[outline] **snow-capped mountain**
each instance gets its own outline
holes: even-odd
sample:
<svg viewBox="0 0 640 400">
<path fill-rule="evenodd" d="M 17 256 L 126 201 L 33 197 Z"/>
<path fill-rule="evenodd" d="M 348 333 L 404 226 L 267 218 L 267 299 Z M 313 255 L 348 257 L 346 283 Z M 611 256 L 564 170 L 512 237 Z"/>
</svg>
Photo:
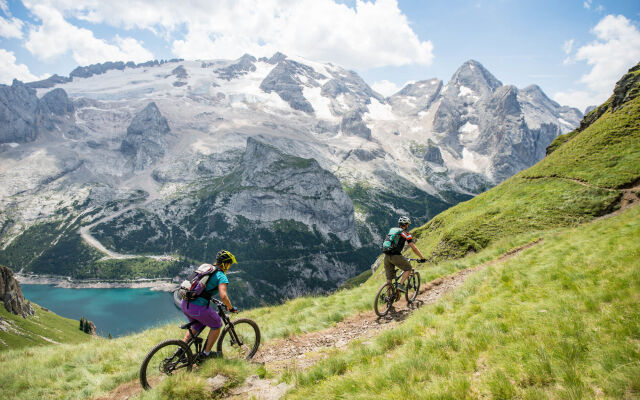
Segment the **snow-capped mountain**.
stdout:
<svg viewBox="0 0 640 400">
<path fill-rule="evenodd" d="M 58 245 L 61 237 L 72 237 L 79 225 L 92 223 L 93 236 L 110 249 L 123 253 L 177 253 L 198 260 L 208 260 L 219 246 L 240 252 L 247 261 L 258 255 L 264 266 L 244 275 L 255 298 L 275 289 L 270 275 L 285 276 L 281 297 L 328 289 L 367 267 L 376 251 L 378 239 L 399 214 L 411 214 L 419 224 L 436 213 L 491 186 L 540 160 L 552 139 L 580 124 L 581 112 L 554 103 L 536 85 L 521 89 L 504 85 L 475 60 L 464 63 L 446 85 L 436 79 L 414 82 L 387 99 L 374 91 L 355 73 L 331 64 L 322 64 L 278 53 L 268 59 L 246 55 L 236 60 L 150 62 L 142 64 L 108 63 L 75 69 L 68 78 L 55 76 L 43 81 L 0 87 L 0 202 L 4 211 L 0 218 L 5 259 L 16 267 L 39 272 L 36 262 Z M 54 220 L 60 222 L 33 257 L 13 256 L 21 238 L 41 222 Z M 96 262 L 96 254 L 75 262 L 79 265 Z"/>
</svg>

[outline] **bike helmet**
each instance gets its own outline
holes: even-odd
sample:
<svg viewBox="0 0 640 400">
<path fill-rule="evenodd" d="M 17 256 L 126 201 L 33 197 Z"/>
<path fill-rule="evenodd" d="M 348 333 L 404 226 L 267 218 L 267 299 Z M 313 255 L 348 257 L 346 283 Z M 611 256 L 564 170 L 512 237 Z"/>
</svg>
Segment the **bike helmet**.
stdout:
<svg viewBox="0 0 640 400">
<path fill-rule="evenodd" d="M 233 264 L 237 263 L 235 256 L 230 252 L 225 250 L 222 250 L 217 253 L 216 258 L 216 263 L 221 264 L 229 263 Z"/>
<path fill-rule="evenodd" d="M 410 218 L 407 216 L 401 216 L 398 221 L 398 224 L 401 225 L 406 225 L 411 223 Z"/>
</svg>

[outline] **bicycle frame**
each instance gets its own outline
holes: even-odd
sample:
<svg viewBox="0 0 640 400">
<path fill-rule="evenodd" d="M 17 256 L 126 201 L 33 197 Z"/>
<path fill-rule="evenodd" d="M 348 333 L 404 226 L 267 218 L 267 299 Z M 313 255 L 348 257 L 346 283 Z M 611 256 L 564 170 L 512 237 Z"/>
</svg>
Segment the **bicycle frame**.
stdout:
<svg viewBox="0 0 640 400">
<path fill-rule="evenodd" d="M 226 307 L 222 302 L 214 298 L 209 301 L 217 305 L 217 312 L 223 322 L 223 326 L 219 329 L 228 329 L 232 340 L 232 344 L 236 343 L 242 346 L 243 344 L 235 331 L 233 323 L 228 316 L 224 310 Z M 203 339 L 198 336 L 204 329 L 194 334 L 190 326 L 189 331 L 191 335 L 190 339 L 186 343 L 188 347 L 193 343 L 195 343 L 196 354 L 200 353 L 203 348 Z"/>
</svg>

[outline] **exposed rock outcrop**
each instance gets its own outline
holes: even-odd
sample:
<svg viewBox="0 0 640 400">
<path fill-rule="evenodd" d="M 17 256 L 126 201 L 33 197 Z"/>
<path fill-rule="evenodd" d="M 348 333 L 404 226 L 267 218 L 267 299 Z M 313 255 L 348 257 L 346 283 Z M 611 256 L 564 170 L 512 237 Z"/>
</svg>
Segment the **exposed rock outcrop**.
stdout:
<svg viewBox="0 0 640 400">
<path fill-rule="evenodd" d="M 244 54 L 244 55 L 234 62 L 226 67 L 220 68 L 215 71 L 221 79 L 228 80 L 235 79 L 250 72 L 257 70 L 254 64 L 256 62 L 256 58 L 248 54 Z"/>
<path fill-rule="evenodd" d="M 5 308 L 11 313 L 25 317 L 34 315 L 34 310 L 31 304 L 25 301 L 20 285 L 13 275 L 13 272 L 8 267 L 0 266 L 0 299 L 2 299 Z"/>
<path fill-rule="evenodd" d="M 171 131 L 166 119 L 160 112 L 155 102 L 151 102 L 142 110 L 138 112 L 127 129 L 127 133 L 121 144 L 120 151 L 126 156 L 130 156 L 135 170 L 141 170 L 148 166 L 153 164 L 156 160 L 164 156 L 166 149 L 166 135 Z"/>
<path fill-rule="evenodd" d="M 36 139 L 38 133 L 37 120 L 37 112 L 39 103 L 35 90 L 14 79 L 12 86 L 0 85 L 0 143 L 14 142 L 19 143 L 23 143 L 30 142 Z"/>
<path fill-rule="evenodd" d="M 310 113 L 315 112 L 312 106 L 307 100 L 303 94 L 301 87 L 304 83 L 300 77 L 302 76 L 314 79 L 322 79 L 327 78 L 322 75 L 317 73 L 314 69 L 306 65 L 287 59 L 282 59 L 265 78 L 261 83 L 260 89 L 267 93 L 275 92 L 294 109 Z"/>
<path fill-rule="evenodd" d="M 240 214 L 252 220 L 273 221 L 288 219 L 299 221 L 310 227 L 314 225 L 323 233 L 334 232 L 341 240 L 356 241 L 355 224 L 352 201 L 343 190 L 339 180 L 331 173 L 321 168 L 316 160 L 300 158 L 286 154 L 276 148 L 250 136 L 247 141 L 247 146 L 238 171 L 240 175 L 239 189 L 232 195 L 228 206 L 231 214 Z"/>
<path fill-rule="evenodd" d="M 52 130 L 61 117 L 73 113 L 74 107 L 66 92 L 60 88 L 52 90 L 39 99 L 36 94 L 36 90 L 24 84 L 20 81 L 14 80 L 11 86 L 0 85 L 0 143 L 25 143 L 34 141 L 41 130 Z"/>
<path fill-rule="evenodd" d="M 443 165 L 444 163 L 440 149 L 436 146 L 430 143 L 427 148 L 425 152 L 424 159 L 426 161 L 428 161 L 438 165 Z"/>
</svg>

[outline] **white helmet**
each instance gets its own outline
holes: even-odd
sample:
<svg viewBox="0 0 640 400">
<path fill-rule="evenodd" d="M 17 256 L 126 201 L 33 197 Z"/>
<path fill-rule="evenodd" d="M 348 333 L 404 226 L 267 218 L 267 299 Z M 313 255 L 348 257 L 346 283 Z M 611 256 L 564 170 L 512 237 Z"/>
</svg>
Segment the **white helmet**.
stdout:
<svg viewBox="0 0 640 400">
<path fill-rule="evenodd" d="M 398 224 L 401 225 L 406 225 L 411 223 L 410 218 L 407 216 L 401 216 L 398 221 Z"/>
</svg>

